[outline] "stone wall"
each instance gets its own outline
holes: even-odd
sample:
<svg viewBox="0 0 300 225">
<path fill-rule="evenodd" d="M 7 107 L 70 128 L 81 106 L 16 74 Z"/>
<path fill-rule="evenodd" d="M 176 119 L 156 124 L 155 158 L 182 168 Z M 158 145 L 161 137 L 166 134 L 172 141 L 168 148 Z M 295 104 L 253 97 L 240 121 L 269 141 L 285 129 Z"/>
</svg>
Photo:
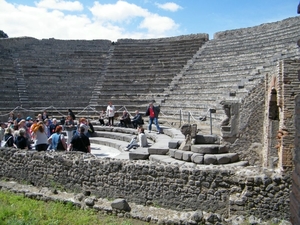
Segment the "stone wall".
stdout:
<svg viewBox="0 0 300 225">
<path fill-rule="evenodd" d="M 294 122 L 295 120 L 294 116 L 295 104 L 295 97 L 300 94 L 299 85 L 299 77 L 298 72 L 296 72 L 300 70 L 300 60 L 284 60 L 281 65 L 282 67 L 282 76 L 279 76 L 278 80 L 280 81 L 281 85 L 281 93 L 279 96 L 278 102 L 283 102 L 282 106 L 280 110 L 280 114 L 279 118 L 280 122 L 279 127 L 284 133 L 284 134 L 281 138 L 279 149 L 279 166 L 285 169 L 293 169 L 293 159 L 292 155 L 295 150 L 294 140 L 295 134 L 295 126 Z"/>
<path fill-rule="evenodd" d="M 280 174 L 271 170 L 261 169 L 257 167 L 237 168 L 239 167 L 207 166 L 181 167 L 177 165 L 164 165 L 148 161 L 135 161 L 104 159 L 98 159 L 89 154 L 72 152 L 64 153 L 34 152 L 0 148 L 0 160 L 1 166 L 0 175 L 1 179 L 11 179 L 32 184 L 36 186 L 55 187 L 64 188 L 69 191 L 78 192 L 89 191 L 98 197 L 105 198 L 125 198 L 129 201 L 145 205 L 154 205 L 179 210 L 200 210 L 222 214 L 226 218 L 235 215 L 255 216 L 267 220 L 271 218 L 286 219 L 290 217 L 289 210 L 289 199 L 291 174 Z"/>
<path fill-rule="evenodd" d="M 254 89 L 253 89 L 240 105 L 239 114 L 237 118 L 238 122 L 235 124 L 236 128 L 231 128 L 237 130 L 237 134 L 235 136 L 235 142 L 231 146 L 231 151 L 239 154 L 240 160 L 248 161 L 250 165 L 262 166 L 263 135 L 264 129 L 263 123 L 264 119 L 264 97 L 265 90 L 264 83 L 262 82 Z"/>
<path fill-rule="evenodd" d="M 300 224 L 300 193 L 300 142 L 300 96 L 298 95 L 295 100 L 295 126 L 296 130 L 295 137 L 295 145 L 294 158 L 295 168 L 293 172 L 292 179 L 292 184 L 291 203 L 290 207 L 291 215 L 291 222 L 294 224 Z"/>
</svg>

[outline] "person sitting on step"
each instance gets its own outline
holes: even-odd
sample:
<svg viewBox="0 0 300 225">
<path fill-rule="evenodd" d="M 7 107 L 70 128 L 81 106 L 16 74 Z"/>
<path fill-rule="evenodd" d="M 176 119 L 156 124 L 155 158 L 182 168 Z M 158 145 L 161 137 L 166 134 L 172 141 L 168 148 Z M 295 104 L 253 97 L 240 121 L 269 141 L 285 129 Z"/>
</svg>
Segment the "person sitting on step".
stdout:
<svg viewBox="0 0 300 225">
<path fill-rule="evenodd" d="M 137 137 L 132 138 L 132 140 L 130 142 L 124 150 L 127 151 L 128 151 L 133 148 L 136 149 L 138 147 L 146 147 L 148 146 L 147 137 L 144 132 L 144 128 L 143 127 L 139 127 L 138 129 L 138 133 Z M 137 140 L 138 138 L 138 142 Z"/>
<path fill-rule="evenodd" d="M 122 127 L 126 127 L 126 128 L 130 126 L 131 125 L 131 121 L 129 113 L 125 110 L 124 109 L 123 114 L 120 118 L 120 126 Z"/>
<path fill-rule="evenodd" d="M 144 122 L 142 118 L 142 116 L 137 109 L 135 112 L 135 115 L 131 121 L 135 129 L 137 129 L 137 127 L 144 124 Z"/>
</svg>

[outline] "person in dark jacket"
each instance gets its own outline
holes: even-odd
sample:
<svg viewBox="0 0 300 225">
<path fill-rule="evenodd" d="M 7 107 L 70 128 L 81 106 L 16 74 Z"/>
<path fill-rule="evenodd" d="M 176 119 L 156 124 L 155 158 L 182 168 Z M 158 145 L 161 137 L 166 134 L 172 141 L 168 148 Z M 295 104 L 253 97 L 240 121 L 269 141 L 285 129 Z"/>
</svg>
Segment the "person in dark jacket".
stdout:
<svg viewBox="0 0 300 225">
<path fill-rule="evenodd" d="M 126 128 L 130 126 L 131 122 L 130 116 L 128 112 L 125 110 L 124 109 L 123 114 L 120 118 L 120 126 L 122 127 L 126 127 Z"/>
<path fill-rule="evenodd" d="M 73 121 L 74 119 L 75 121 L 76 117 L 75 115 L 71 109 L 68 109 L 68 115 L 72 117 Z"/>
<path fill-rule="evenodd" d="M 147 116 L 149 116 L 149 124 L 148 128 L 149 132 L 150 133 L 152 129 L 152 124 L 154 123 L 156 126 L 157 130 L 157 134 L 163 133 L 162 132 L 158 122 L 158 116 L 160 112 L 160 108 L 158 106 L 154 106 L 153 103 L 154 102 L 150 102 L 145 114 Z"/>
<path fill-rule="evenodd" d="M 138 112 L 140 111 L 136 110 L 135 113 L 136 114 L 131 121 L 135 129 L 138 129 L 136 128 L 140 125 L 143 125 L 144 123 L 142 117 L 142 115 Z"/>
<path fill-rule="evenodd" d="M 17 148 L 22 149 L 31 149 L 30 145 L 29 144 L 28 138 L 26 136 L 26 130 L 24 128 L 20 128 L 19 131 L 19 136 L 16 138 L 15 143 L 17 147 Z"/>
<path fill-rule="evenodd" d="M 84 134 L 85 130 L 86 129 L 82 126 L 80 127 L 79 128 L 79 134 L 74 135 L 72 138 L 71 143 L 69 147 L 68 151 L 79 151 L 87 153 L 91 153 L 90 142 L 89 138 Z"/>
</svg>

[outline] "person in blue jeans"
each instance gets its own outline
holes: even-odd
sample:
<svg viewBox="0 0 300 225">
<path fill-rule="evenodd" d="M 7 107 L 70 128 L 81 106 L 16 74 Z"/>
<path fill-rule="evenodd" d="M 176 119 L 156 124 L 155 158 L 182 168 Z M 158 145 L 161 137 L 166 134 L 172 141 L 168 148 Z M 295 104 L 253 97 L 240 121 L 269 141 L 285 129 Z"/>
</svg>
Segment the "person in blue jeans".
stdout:
<svg viewBox="0 0 300 225">
<path fill-rule="evenodd" d="M 152 126 L 153 122 L 156 126 L 157 130 L 157 134 L 163 133 L 162 132 L 158 122 L 158 116 L 160 112 L 160 108 L 158 106 L 154 106 L 153 103 L 154 102 L 150 102 L 145 114 L 147 116 L 149 116 L 149 124 L 148 129 L 150 133 L 152 129 Z"/>
</svg>

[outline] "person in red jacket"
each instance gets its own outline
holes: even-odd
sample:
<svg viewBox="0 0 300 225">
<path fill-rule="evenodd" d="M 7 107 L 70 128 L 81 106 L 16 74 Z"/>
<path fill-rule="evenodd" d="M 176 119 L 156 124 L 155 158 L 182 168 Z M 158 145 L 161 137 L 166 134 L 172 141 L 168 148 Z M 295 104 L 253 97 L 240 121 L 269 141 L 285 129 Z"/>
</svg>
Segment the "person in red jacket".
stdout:
<svg viewBox="0 0 300 225">
<path fill-rule="evenodd" d="M 150 102 L 145 114 L 147 116 L 149 116 L 149 124 L 148 128 L 149 132 L 150 133 L 152 129 L 152 124 L 154 123 L 156 126 L 157 130 L 157 134 L 163 133 L 162 132 L 158 122 L 158 116 L 160 112 L 160 110 L 159 106 L 155 106 L 154 107 L 153 102 Z"/>
</svg>

